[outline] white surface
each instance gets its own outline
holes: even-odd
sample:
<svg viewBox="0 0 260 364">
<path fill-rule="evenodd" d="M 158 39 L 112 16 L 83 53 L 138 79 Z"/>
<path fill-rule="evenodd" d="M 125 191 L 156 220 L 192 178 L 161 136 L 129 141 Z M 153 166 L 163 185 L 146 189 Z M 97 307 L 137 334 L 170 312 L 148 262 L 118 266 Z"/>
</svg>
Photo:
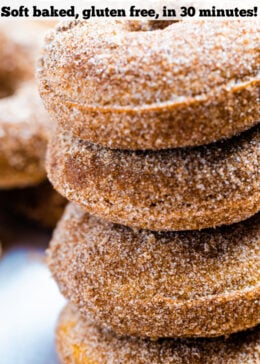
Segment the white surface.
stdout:
<svg viewBox="0 0 260 364">
<path fill-rule="evenodd" d="M 20 241 L 16 247 L 12 238 L 12 248 L 4 252 L 4 255 L 0 261 L 0 364 L 54 364 L 58 363 L 55 352 L 54 341 L 54 331 L 58 315 L 65 302 L 61 295 L 59 294 L 58 289 L 43 261 L 43 248 L 36 248 L 35 241 L 37 241 L 37 233 L 33 235 L 34 245 L 28 243 L 28 238 L 32 239 L 32 234 L 21 239 L 21 233 L 15 233 Z M 48 238 L 40 236 L 39 240 L 41 243 Z M 25 245 L 21 244 L 24 239 Z"/>
</svg>

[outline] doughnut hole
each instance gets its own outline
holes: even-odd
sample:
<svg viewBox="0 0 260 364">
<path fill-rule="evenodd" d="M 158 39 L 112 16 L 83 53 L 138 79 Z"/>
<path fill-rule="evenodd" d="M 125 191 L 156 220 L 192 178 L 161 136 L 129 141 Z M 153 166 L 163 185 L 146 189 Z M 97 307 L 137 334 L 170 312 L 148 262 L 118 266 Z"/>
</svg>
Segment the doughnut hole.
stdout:
<svg viewBox="0 0 260 364">
<path fill-rule="evenodd" d="M 15 83 L 8 79 L 0 79 L 0 99 L 6 98 L 11 96 L 14 95 L 16 87 L 15 88 Z"/>
<path fill-rule="evenodd" d="M 127 30 L 131 32 L 144 32 L 149 31 L 162 30 L 166 28 L 174 23 L 178 22 L 178 20 L 152 20 L 141 20 L 143 21 L 135 20 L 131 20 L 127 22 Z"/>
</svg>

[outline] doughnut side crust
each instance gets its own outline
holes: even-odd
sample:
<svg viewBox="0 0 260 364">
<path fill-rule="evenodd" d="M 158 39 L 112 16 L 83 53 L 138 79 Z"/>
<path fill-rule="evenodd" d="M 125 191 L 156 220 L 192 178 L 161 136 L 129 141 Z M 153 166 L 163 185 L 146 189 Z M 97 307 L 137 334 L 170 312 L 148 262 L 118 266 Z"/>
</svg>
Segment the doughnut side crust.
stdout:
<svg viewBox="0 0 260 364">
<path fill-rule="evenodd" d="M 45 157 L 47 144 L 52 128 L 52 124 L 47 113 L 43 107 L 34 82 L 25 82 L 16 90 L 15 94 L 0 100 L 0 168 L 1 172 L 0 177 L 0 189 L 8 189 L 18 187 L 23 187 L 37 184 L 46 178 L 45 163 Z"/>
<path fill-rule="evenodd" d="M 260 53 L 260 29 L 258 23 L 253 21 L 209 21 L 177 22 L 165 28 L 151 31 L 137 28 L 139 23 L 131 30 L 132 21 L 88 21 L 64 23 L 55 29 L 46 40 L 43 55 L 38 65 L 38 73 L 40 92 L 48 110 L 63 126 L 67 130 L 72 130 L 77 137 L 111 148 L 126 149 L 162 149 L 207 144 L 220 139 L 236 135 L 259 122 L 260 114 L 259 105 L 260 83 L 259 71 Z"/>
<path fill-rule="evenodd" d="M 129 337 L 121 337 L 106 329 L 101 329 L 90 321 L 81 317 L 74 307 L 70 305 L 63 310 L 58 323 L 56 333 L 56 344 L 59 357 L 62 364 L 176 364 L 258 364 L 260 359 L 260 341 L 259 328 L 231 336 L 225 339 L 221 337 L 216 339 L 184 340 L 165 339 L 157 341 L 152 341 Z"/>
<path fill-rule="evenodd" d="M 80 311 L 85 316 L 90 316 L 101 325 L 108 327 L 120 334 L 144 337 L 210 337 L 226 335 L 252 327 L 260 323 L 260 239 L 260 221 L 258 215 L 242 223 L 216 229 L 202 231 L 157 233 L 149 231 L 134 230 L 93 217 L 84 212 L 77 206 L 69 205 L 54 234 L 48 253 L 48 263 L 52 273 L 61 291 Z"/>
<path fill-rule="evenodd" d="M 260 202 L 259 155 L 260 150 L 259 135 L 259 127 L 255 128 L 227 142 L 220 142 L 207 146 L 193 148 L 158 151 L 133 152 L 107 149 L 81 140 L 59 128 L 57 134 L 49 145 L 47 160 L 48 175 L 55 188 L 70 201 L 80 204 L 86 211 L 114 222 L 129 226 L 154 230 L 194 230 L 238 222 L 251 216 L 259 210 Z"/>
</svg>

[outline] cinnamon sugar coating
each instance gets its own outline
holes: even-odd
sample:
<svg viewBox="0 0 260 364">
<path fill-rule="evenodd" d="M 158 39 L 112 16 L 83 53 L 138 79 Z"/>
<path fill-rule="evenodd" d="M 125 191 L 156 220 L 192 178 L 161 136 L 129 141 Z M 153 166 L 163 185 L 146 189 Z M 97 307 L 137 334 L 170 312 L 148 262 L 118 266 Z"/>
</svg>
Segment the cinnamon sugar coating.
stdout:
<svg viewBox="0 0 260 364">
<path fill-rule="evenodd" d="M 185 232 L 155 232 L 132 229 L 96 218 L 84 212 L 78 206 L 70 204 L 67 208 L 64 215 L 55 232 L 48 253 L 48 264 L 53 275 L 65 297 L 75 304 L 82 314 L 92 318 L 99 324 L 110 328 L 119 334 L 143 337 L 211 337 L 230 334 L 257 325 L 260 321 L 260 220 L 258 215 L 244 222 L 216 229 Z"/>
<path fill-rule="evenodd" d="M 185 340 L 163 339 L 156 341 L 143 340 L 138 338 L 128 337 L 121 337 L 108 330 L 100 328 L 90 321 L 81 317 L 74 307 L 70 305 L 65 308 L 62 313 L 59 320 L 56 332 L 56 344 L 59 357 L 62 364 L 259 364 L 260 360 L 260 331 L 259 327 L 248 331 L 233 335 L 228 338 Z"/>
<path fill-rule="evenodd" d="M 260 189 L 259 166 L 260 149 L 259 136 L 259 126 L 227 141 L 206 146 L 174 150 L 137 152 L 114 150 L 107 149 L 81 140 L 59 128 L 57 132 L 49 146 L 47 158 L 47 167 L 49 178 L 56 189 L 70 201 L 78 203 L 87 211 L 93 214 L 124 225 L 153 230 L 194 230 L 237 222 L 251 216 L 259 210 L 260 204 Z"/>
<path fill-rule="evenodd" d="M 106 19 L 101 20 L 76 21 L 63 23 L 50 33 L 46 40 L 42 58 L 38 64 L 38 76 L 41 95 L 50 114 L 61 123 L 66 130 L 72 130 L 77 137 L 111 148 L 126 149 L 162 149 L 207 144 L 222 138 L 228 138 L 249 128 L 259 122 L 260 112 L 259 105 L 260 83 L 259 71 L 260 53 L 260 23 L 253 20 L 195 20 L 191 22 L 157 22 L 144 22 Z"/>
<path fill-rule="evenodd" d="M 45 157 L 47 145 L 47 141 L 49 138 L 53 123 L 52 124 L 47 113 L 44 109 L 36 87 L 33 81 L 23 83 L 19 86 L 13 95 L 0 99 L 0 168 L 1 172 L 0 177 L 0 189 L 8 189 L 18 187 L 23 187 L 37 184 L 46 178 L 45 163 Z"/>
</svg>

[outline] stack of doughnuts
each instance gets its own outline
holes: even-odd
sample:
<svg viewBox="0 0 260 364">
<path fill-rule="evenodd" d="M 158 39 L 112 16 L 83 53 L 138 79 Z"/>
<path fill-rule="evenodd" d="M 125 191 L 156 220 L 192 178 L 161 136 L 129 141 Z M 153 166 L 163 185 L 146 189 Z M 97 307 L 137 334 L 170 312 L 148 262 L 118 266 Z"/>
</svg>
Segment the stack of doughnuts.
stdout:
<svg viewBox="0 0 260 364">
<path fill-rule="evenodd" d="M 22 211 L 22 215 L 28 216 L 44 225 L 54 226 L 61 215 L 65 204 L 65 199 L 58 195 L 51 187 L 45 188 L 46 180 L 45 158 L 47 143 L 53 128 L 53 124 L 43 106 L 39 95 L 34 77 L 35 59 L 41 47 L 43 35 L 52 24 L 48 22 L 28 21 L 3 21 L 0 26 L 1 49 L 0 54 L 0 190 L 4 190 L 1 196 L 1 202 L 4 201 L 7 208 L 16 211 Z M 34 204 L 38 206 L 39 213 L 32 206 L 32 198 L 27 191 L 27 187 L 35 195 Z M 51 202 L 59 199 L 59 209 Z M 21 209 L 17 208 L 17 196 L 20 203 Z M 51 203 L 47 205 L 42 202 L 47 200 Z M 54 212 L 48 213 L 51 205 Z M 48 216 L 46 221 L 46 213 Z"/>
<path fill-rule="evenodd" d="M 55 230 L 48 254 L 49 267 L 63 294 L 69 301 L 59 320 L 56 337 L 58 353 L 63 364 L 139 364 L 212 363 L 255 364 L 260 362 L 260 235 L 260 188 L 259 165 L 260 152 L 259 117 L 260 80 L 259 75 L 260 47 L 260 26 L 254 21 L 216 21 L 170 22 L 115 20 L 65 21 L 48 35 L 38 67 L 39 88 L 44 104 L 58 126 L 48 146 L 47 161 L 48 176 L 55 188 L 71 202 Z"/>
</svg>

